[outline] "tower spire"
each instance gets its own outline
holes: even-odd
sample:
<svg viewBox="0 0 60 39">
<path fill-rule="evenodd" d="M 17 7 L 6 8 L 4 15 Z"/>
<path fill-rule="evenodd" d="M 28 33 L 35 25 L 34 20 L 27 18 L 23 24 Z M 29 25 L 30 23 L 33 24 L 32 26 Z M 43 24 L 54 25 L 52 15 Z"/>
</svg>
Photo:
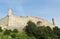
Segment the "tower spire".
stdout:
<svg viewBox="0 0 60 39">
<path fill-rule="evenodd" d="M 12 14 L 12 9 L 10 7 L 8 10 L 8 16 L 11 16 Z"/>
</svg>

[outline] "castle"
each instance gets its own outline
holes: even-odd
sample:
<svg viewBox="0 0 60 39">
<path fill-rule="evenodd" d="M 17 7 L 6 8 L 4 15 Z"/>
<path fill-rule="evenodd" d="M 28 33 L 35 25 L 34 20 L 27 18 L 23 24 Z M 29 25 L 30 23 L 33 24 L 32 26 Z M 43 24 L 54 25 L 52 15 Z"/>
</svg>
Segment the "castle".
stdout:
<svg viewBox="0 0 60 39">
<path fill-rule="evenodd" d="M 39 28 L 39 25 L 42 26 L 48 26 L 52 28 L 56 26 L 55 25 L 56 23 L 54 17 L 52 20 L 53 23 L 49 23 L 48 21 L 41 18 L 40 18 L 33 16 L 17 16 L 12 14 L 12 9 L 9 9 L 8 11 L 8 15 L 5 17 L 1 19 L 0 20 L 0 27 L 2 27 L 2 29 L 13 29 L 11 30 L 16 29 L 17 29 L 21 31 L 26 27 L 28 21 L 30 20 L 36 24 L 36 26 L 37 24 Z"/>
</svg>

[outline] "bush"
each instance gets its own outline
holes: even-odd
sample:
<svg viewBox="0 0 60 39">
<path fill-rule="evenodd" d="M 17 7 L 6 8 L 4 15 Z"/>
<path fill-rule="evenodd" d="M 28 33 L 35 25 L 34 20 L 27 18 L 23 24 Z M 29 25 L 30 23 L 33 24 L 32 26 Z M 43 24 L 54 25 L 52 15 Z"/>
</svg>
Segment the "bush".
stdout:
<svg viewBox="0 0 60 39">
<path fill-rule="evenodd" d="M 4 32 L 4 35 L 10 35 L 11 34 L 11 30 L 7 30 L 7 28 Z"/>
<path fill-rule="evenodd" d="M 12 34 L 10 35 L 12 38 L 16 38 L 16 34 Z"/>
<path fill-rule="evenodd" d="M 18 33 L 18 30 L 16 29 L 13 30 L 14 33 Z"/>
<path fill-rule="evenodd" d="M 0 32 L 2 32 L 3 31 L 1 27 L 0 28 Z"/>
</svg>

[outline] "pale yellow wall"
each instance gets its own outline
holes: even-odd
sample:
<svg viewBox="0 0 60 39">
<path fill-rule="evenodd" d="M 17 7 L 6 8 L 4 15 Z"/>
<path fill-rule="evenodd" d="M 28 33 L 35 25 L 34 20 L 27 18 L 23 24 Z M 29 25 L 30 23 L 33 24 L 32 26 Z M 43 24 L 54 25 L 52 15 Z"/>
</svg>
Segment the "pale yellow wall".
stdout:
<svg viewBox="0 0 60 39">
<path fill-rule="evenodd" d="M 51 28 L 56 27 L 47 21 L 41 18 L 39 18 L 32 16 L 28 16 L 26 17 L 22 16 L 10 15 L 12 16 L 8 16 L 1 20 L 0 21 L 0 25 L 4 26 L 3 25 L 6 27 L 5 28 L 9 29 L 13 29 L 12 30 L 16 28 L 16 29 L 20 30 L 20 31 L 24 29 L 27 24 L 28 21 L 30 20 L 36 24 L 37 24 L 38 21 L 41 21 L 42 22 L 41 26 L 50 26 Z M 3 28 L 4 28 L 4 27 L 3 27 Z"/>
</svg>

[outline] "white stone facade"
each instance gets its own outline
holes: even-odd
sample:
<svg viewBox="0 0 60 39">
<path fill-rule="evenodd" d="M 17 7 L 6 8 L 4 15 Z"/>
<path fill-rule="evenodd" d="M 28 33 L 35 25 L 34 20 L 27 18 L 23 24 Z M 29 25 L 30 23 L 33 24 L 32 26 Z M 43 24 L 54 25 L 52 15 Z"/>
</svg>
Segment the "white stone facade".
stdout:
<svg viewBox="0 0 60 39">
<path fill-rule="evenodd" d="M 51 28 L 56 27 L 54 25 L 45 20 L 44 19 L 32 16 L 25 16 L 27 17 L 23 16 L 18 16 L 10 14 L 12 13 L 13 12 L 10 13 L 11 9 L 8 13 L 9 13 L 9 15 L 8 15 L 2 19 L 0 21 L 0 25 L 4 30 L 4 28 L 9 29 L 13 29 L 11 30 L 15 29 L 19 29 L 17 30 L 22 31 L 25 27 L 26 26 L 28 21 L 30 20 L 36 24 L 37 24 L 38 21 L 42 21 L 41 22 L 40 26 L 50 26 Z"/>
</svg>

